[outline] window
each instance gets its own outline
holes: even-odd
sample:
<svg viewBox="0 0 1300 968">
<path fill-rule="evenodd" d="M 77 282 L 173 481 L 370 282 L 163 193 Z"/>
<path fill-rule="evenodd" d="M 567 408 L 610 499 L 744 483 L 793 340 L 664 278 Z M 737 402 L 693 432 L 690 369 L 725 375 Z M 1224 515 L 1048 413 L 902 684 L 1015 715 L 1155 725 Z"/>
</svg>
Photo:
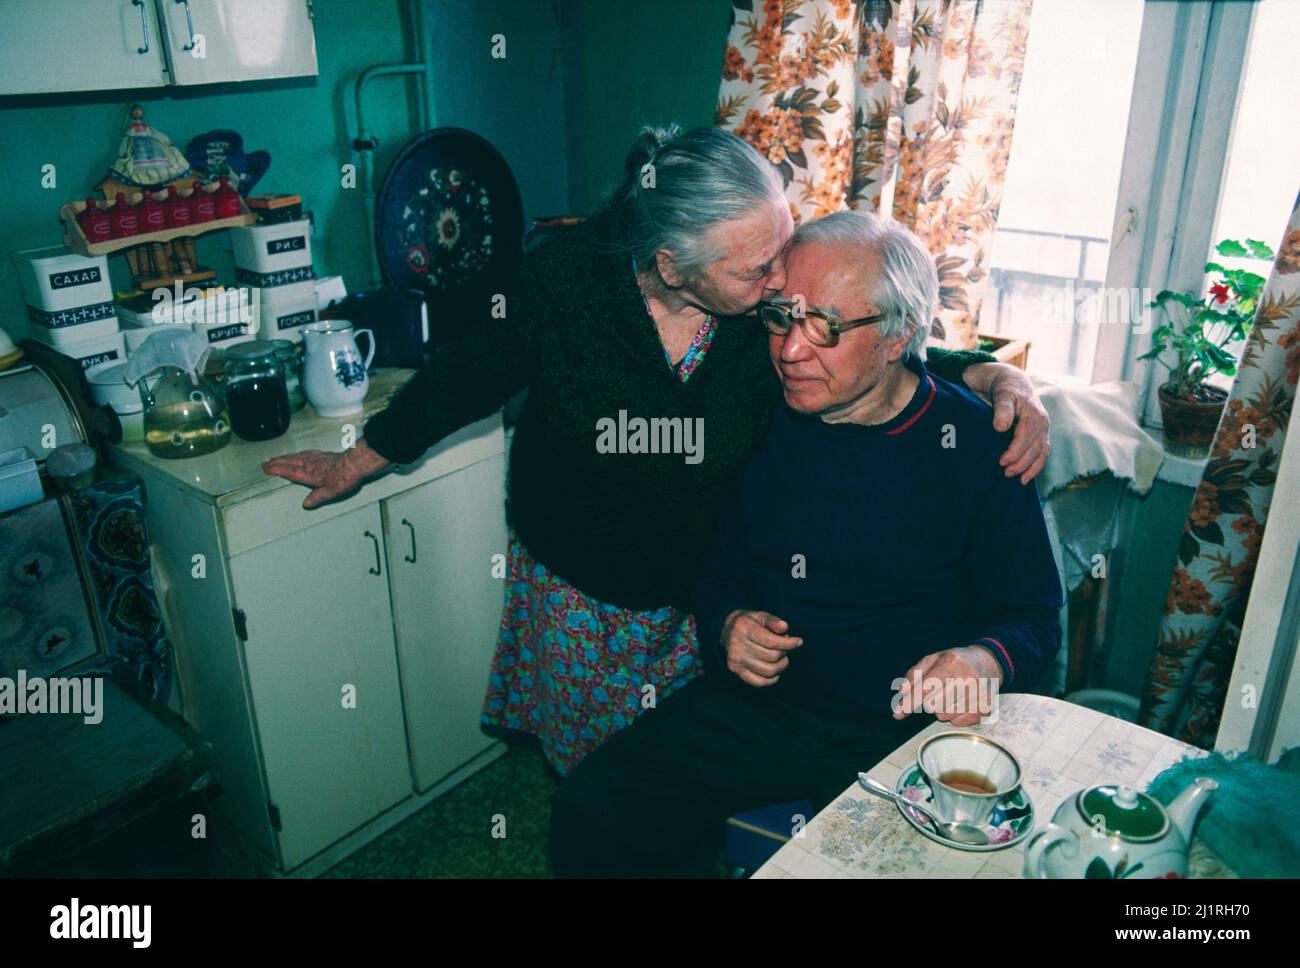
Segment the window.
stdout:
<svg viewBox="0 0 1300 968">
<path fill-rule="evenodd" d="M 1161 289 L 1205 292 L 1207 255 L 1222 238 L 1255 238 L 1275 247 L 1300 185 L 1293 162 L 1300 150 L 1300 133 L 1288 100 L 1300 84 L 1300 60 L 1292 49 L 1300 30 L 1300 1 L 1036 0 L 999 223 L 989 254 L 990 275 L 980 318 L 981 333 L 1030 339 L 1029 369 L 1091 380 L 1134 379 L 1145 389 L 1147 423 L 1159 425 L 1154 389 L 1164 369 L 1138 359 L 1149 347 L 1152 315 L 1144 306 Z M 1242 259 L 1232 264 L 1266 275 L 1268 266 Z"/>
<path fill-rule="evenodd" d="M 1234 114 L 1225 175 L 1207 261 L 1214 261 L 1230 269 L 1245 269 L 1267 278 L 1272 267 L 1268 259 L 1222 258 L 1212 247 L 1224 239 L 1257 239 L 1276 251 L 1292 210 L 1300 184 L 1296 161 L 1300 154 L 1300 125 L 1295 124 L 1293 112 L 1279 118 L 1277 111 L 1293 91 L 1300 90 L 1300 60 L 1295 53 L 1295 38 L 1300 35 L 1300 4 L 1292 0 L 1261 0 L 1256 6 L 1239 100 Z M 1233 377 L 1219 374 L 1211 382 L 1230 389 Z M 1239 359 L 1244 343 L 1231 346 Z M 1211 280 L 1207 276 L 1201 291 L 1205 295 Z"/>
<path fill-rule="evenodd" d="M 1257 4 L 1240 96 L 1235 114 L 1224 183 L 1213 240 L 1255 238 L 1277 248 L 1300 189 L 1300 124 L 1291 102 L 1300 87 L 1300 61 L 1296 49 L 1296 38 L 1300 36 L 1300 4 L 1292 0 L 1262 0 Z"/>
<path fill-rule="evenodd" d="M 1105 283 L 1143 13 L 1142 0 L 1035 0 L 1010 156 L 998 224 L 990 252 L 990 273 L 980 317 L 980 333 L 1031 340 L 1029 370 L 1089 376 L 1096 342 L 1096 301 L 1089 296 Z"/>
</svg>

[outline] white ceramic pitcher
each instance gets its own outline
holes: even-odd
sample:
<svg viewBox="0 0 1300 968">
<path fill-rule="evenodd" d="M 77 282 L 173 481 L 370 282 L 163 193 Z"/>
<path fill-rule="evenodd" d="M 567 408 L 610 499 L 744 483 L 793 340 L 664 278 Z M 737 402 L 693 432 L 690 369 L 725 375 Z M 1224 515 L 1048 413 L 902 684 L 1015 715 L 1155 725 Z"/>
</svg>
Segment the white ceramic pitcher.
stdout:
<svg viewBox="0 0 1300 968">
<path fill-rule="evenodd" d="M 331 417 L 343 416 L 360 411 L 369 386 L 368 369 L 375 351 L 374 337 L 370 329 L 354 330 L 351 321 L 332 319 L 302 326 L 304 353 L 302 383 L 309 401 L 320 416 Z M 363 361 L 355 338 L 363 333 L 367 337 L 368 351 Z"/>
</svg>

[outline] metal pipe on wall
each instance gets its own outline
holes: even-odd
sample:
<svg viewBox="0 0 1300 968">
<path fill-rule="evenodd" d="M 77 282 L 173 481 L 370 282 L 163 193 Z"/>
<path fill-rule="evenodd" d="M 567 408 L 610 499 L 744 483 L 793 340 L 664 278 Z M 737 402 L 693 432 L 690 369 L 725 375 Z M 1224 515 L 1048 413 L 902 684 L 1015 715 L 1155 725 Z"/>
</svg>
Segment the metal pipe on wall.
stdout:
<svg viewBox="0 0 1300 968">
<path fill-rule="evenodd" d="M 371 81 L 380 77 L 418 75 L 417 94 L 417 121 L 419 131 L 426 131 L 430 126 L 432 81 L 426 39 L 424 0 L 408 0 L 407 5 L 412 25 L 413 43 L 418 58 L 405 63 L 372 66 L 361 72 L 352 83 L 355 106 L 357 130 L 352 142 L 353 150 L 358 154 L 358 173 L 366 214 L 366 223 L 371 232 L 366 236 L 370 252 L 371 286 L 380 286 L 382 282 L 373 235 L 376 211 L 374 156 L 378 141 L 366 124 L 364 109 L 364 90 Z"/>
</svg>

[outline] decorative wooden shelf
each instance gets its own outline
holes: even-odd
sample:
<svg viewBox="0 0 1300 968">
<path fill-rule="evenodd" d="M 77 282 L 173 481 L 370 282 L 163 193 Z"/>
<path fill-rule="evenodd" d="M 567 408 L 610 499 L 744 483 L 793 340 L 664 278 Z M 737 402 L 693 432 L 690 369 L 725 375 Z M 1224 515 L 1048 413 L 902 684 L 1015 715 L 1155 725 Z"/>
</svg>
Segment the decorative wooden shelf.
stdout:
<svg viewBox="0 0 1300 968">
<path fill-rule="evenodd" d="M 105 255 L 151 243 L 165 243 L 180 238 L 193 238 L 216 230 L 255 224 L 257 217 L 240 197 L 241 215 L 195 223 L 188 226 L 173 228 L 94 243 L 88 242 L 75 217 L 86 208 L 85 200 L 69 202 L 61 207 L 60 216 L 65 228 L 64 244 L 71 251 L 86 256 Z M 164 192 L 155 196 L 161 201 L 165 201 L 168 193 Z"/>
</svg>

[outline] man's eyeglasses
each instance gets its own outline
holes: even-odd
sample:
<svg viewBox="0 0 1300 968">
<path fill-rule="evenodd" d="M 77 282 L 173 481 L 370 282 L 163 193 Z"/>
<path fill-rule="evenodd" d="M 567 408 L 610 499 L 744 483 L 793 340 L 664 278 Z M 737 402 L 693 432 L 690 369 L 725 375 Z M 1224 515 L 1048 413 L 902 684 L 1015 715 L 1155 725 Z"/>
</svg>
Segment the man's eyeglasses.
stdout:
<svg viewBox="0 0 1300 968">
<path fill-rule="evenodd" d="M 800 325 L 803 334 L 810 343 L 819 346 L 828 347 L 836 345 L 842 332 L 855 327 L 877 323 L 886 319 L 885 314 L 875 314 L 849 321 L 840 321 L 831 316 L 812 309 L 807 309 L 797 318 L 790 311 L 794 304 L 783 301 L 769 300 L 759 303 L 758 312 L 760 319 L 767 330 L 774 335 L 786 336 L 796 322 Z"/>
</svg>

